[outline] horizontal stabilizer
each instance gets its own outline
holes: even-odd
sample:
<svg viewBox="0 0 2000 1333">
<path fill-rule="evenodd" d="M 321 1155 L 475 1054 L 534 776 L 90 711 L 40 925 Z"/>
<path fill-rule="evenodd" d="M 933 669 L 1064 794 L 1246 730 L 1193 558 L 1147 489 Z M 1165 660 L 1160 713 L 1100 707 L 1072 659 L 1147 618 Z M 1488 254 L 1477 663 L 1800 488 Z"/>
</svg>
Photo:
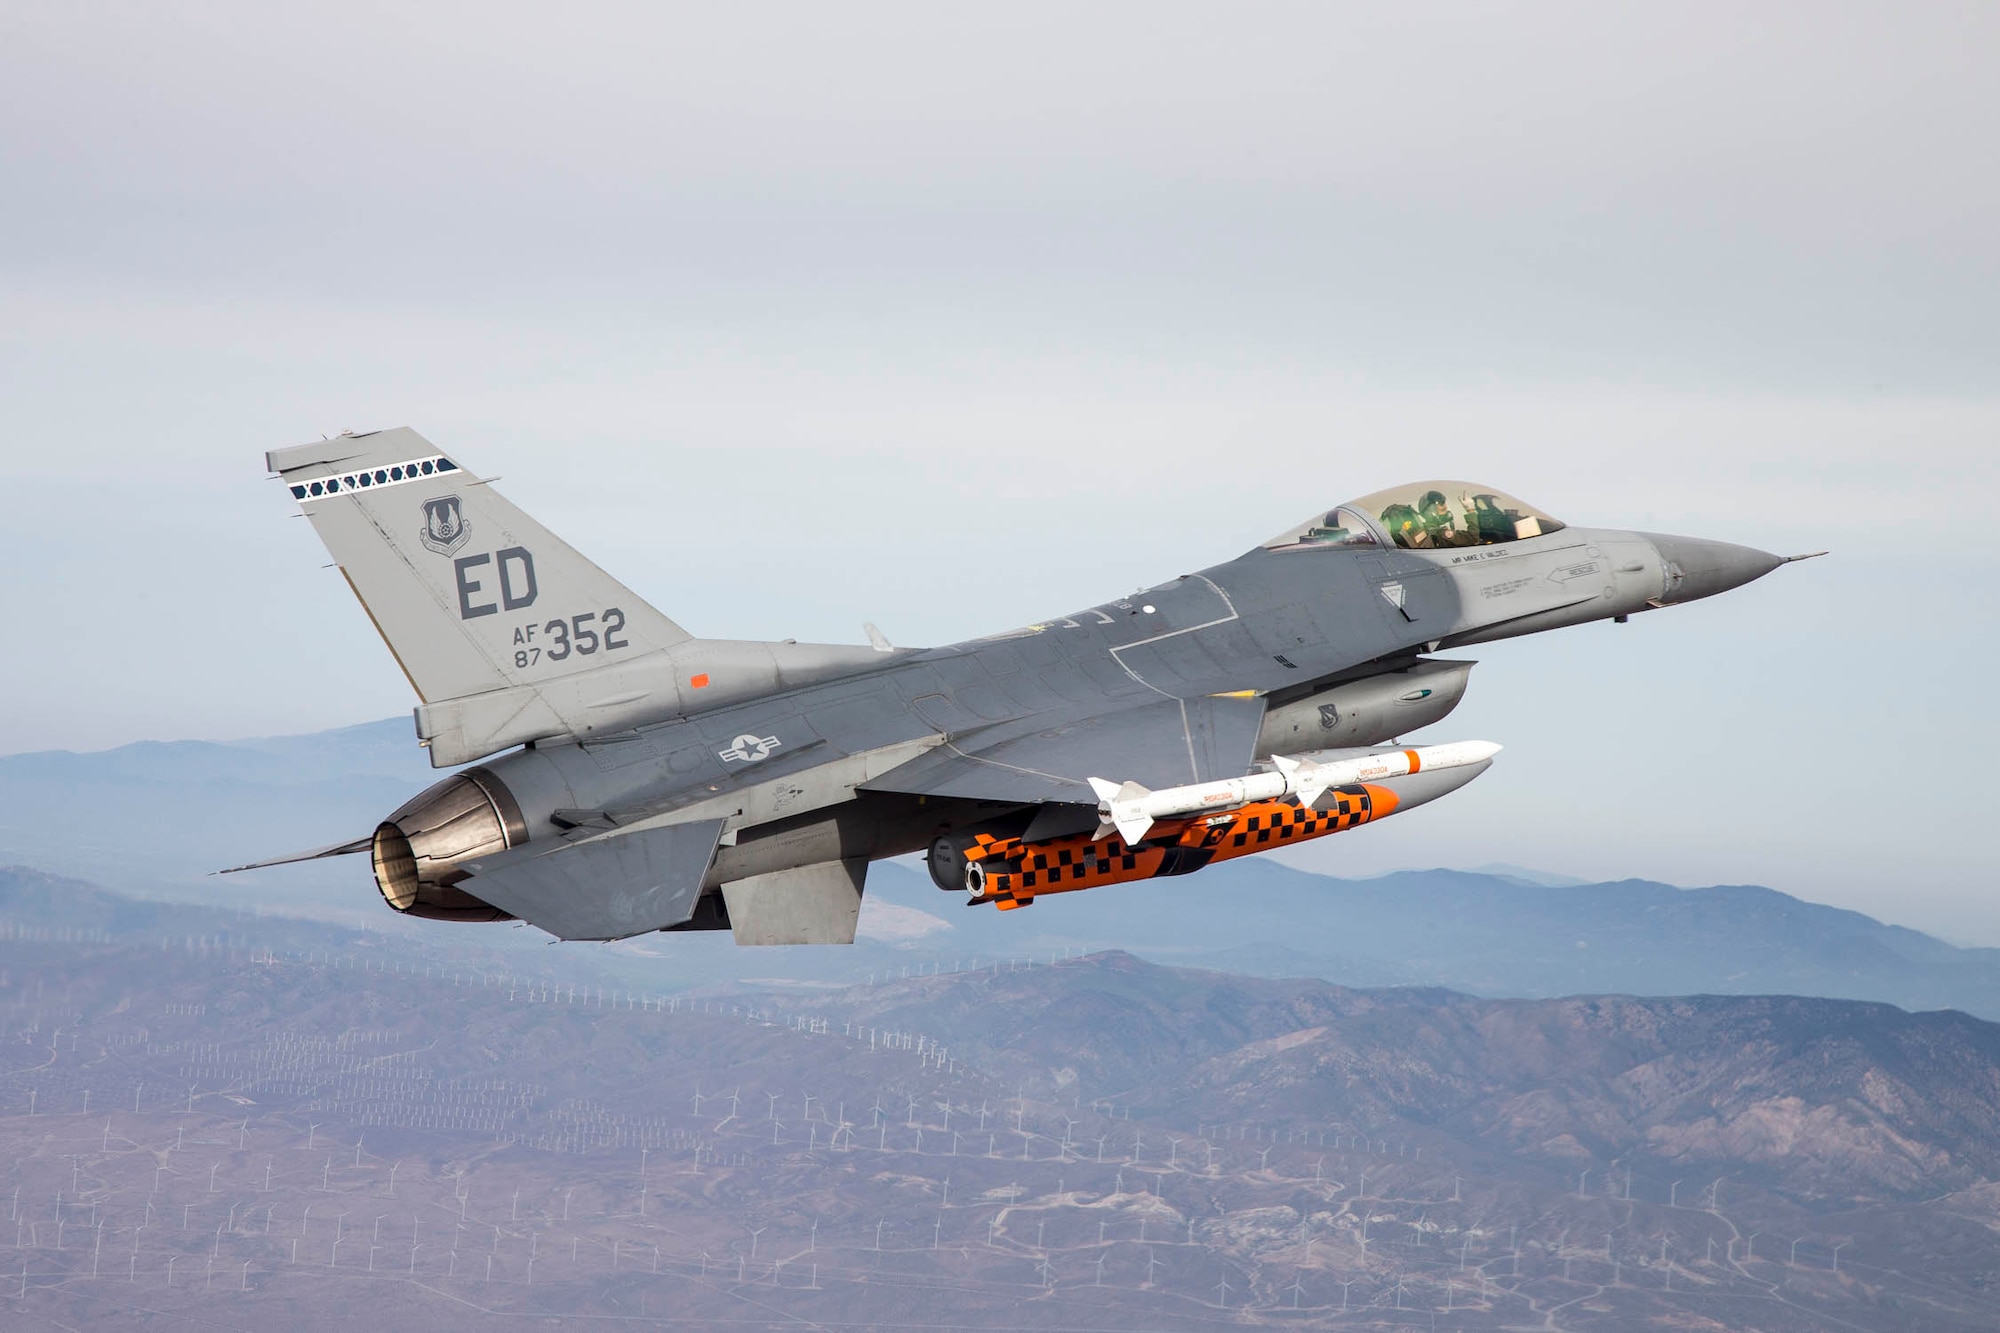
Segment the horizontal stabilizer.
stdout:
<svg viewBox="0 0 2000 1333">
<path fill-rule="evenodd" d="M 607 834 L 578 843 L 530 844 L 467 864 L 472 877 L 461 886 L 474 896 L 565 940 L 616 940 L 677 925 L 690 919 L 721 835 L 723 820 L 714 819 Z"/>
<path fill-rule="evenodd" d="M 371 834 L 350 841 L 227 868 L 213 873 L 227 874 L 279 865 L 369 851 L 373 838 Z"/>
</svg>

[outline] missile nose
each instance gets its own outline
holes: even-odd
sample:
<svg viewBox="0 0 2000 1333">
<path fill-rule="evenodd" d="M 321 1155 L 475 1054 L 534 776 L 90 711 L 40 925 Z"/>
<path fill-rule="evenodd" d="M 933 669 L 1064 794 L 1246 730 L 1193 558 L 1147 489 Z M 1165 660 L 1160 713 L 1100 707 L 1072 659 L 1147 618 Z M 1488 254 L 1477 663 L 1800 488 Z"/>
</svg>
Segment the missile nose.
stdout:
<svg viewBox="0 0 2000 1333">
<path fill-rule="evenodd" d="M 1664 590 L 1659 600 L 1666 604 L 1680 604 L 1728 591 L 1760 578 L 1787 562 L 1784 558 L 1750 547 L 1704 539 L 1655 534 L 1643 534 L 1658 551 L 1664 570 Z"/>
</svg>

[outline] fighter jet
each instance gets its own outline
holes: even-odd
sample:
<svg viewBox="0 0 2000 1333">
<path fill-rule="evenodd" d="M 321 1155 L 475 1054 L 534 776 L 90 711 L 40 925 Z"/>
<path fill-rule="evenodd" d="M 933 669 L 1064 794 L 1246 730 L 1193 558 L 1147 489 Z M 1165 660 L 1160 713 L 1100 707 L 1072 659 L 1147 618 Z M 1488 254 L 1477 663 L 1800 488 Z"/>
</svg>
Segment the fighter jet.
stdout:
<svg viewBox="0 0 2000 1333">
<path fill-rule="evenodd" d="M 922 851 L 935 884 L 975 905 L 1014 911 L 1045 895 L 1169 875 L 1351 829 L 1449 794 L 1487 769 L 1497 745 L 1384 746 L 1451 713 L 1475 663 L 1432 656 L 1444 650 L 1656 610 L 1735 589 L 1792 560 L 1719 541 L 1569 525 L 1494 488 L 1460 481 L 1422 481 L 1323 510 L 1230 560 L 1067 615 L 936 649 L 895 648 L 870 624 L 866 647 L 694 638 L 411 429 L 397 428 L 276 450 L 265 461 L 315 529 L 417 695 L 415 737 L 446 776 L 352 841 L 234 869 L 368 852 L 383 901 L 404 915 L 463 922 L 522 920 L 564 940 L 614 940 L 654 931 L 730 930 L 738 944 L 852 943 L 870 861 Z"/>
</svg>

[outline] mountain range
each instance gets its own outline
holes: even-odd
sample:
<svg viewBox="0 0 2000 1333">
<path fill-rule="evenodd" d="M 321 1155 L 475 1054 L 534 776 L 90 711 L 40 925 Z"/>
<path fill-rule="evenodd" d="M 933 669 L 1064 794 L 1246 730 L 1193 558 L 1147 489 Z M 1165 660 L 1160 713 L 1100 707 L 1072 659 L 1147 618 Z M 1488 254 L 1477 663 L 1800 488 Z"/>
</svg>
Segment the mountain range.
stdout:
<svg viewBox="0 0 2000 1333">
<path fill-rule="evenodd" d="M 1362 989 L 1159 966 L 1120 952 L 942 970 L 837 988 L 728 987 L 680 995 L 556 981 L 524 971 L 552 950 L 440 964 L 418 939 L 359 934 L 307 952 L 35 926 L 0 908 L 0 1179 L 18 1222 L 6 1268 L 9 1327 L 233 1326 L 490 1328 L 497 1322 L 589 1320 L 750 1329 L 904 1327 L 1041 1329 L 1410 1328 L 1720 1328 L 1769 1333 L 1835 1328 L 1907 1333 L 1994 1328 L 2000 1196 L 2000 1024 L 1849 1001 L 1773 997 L 1485 999 L 1425 988 Z"/>
</svg>

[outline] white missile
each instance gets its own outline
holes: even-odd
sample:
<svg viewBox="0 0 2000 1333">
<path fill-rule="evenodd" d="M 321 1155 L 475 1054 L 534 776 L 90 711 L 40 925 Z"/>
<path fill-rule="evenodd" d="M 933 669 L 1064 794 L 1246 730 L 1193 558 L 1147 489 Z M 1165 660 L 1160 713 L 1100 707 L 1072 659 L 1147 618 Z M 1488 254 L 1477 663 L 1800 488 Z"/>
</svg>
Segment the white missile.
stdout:
<svg viewBox="0 0 2000 1333">
<path fill-rule="evenodd" d="M 1503 747 L 1486 741 L 1468 741 L 1321 760 L 1311 755 L 1272 757 L 1273 772 L 1152 791 L 1134 781 L 1119 785 L 1097 777 L 1088 780 L 1099 799 L 1100 826 L 1095 837 L 1102 839 L 1114 831 L 1129 845 L 1139 842 L 1157 820 L 1231 809 L 1250 803 L 1294 797 L 1302 807 L 1311 807 L 1329 788 L 1393 778 L 1423 771 L 1464 767 L 1489 761 Z"/>
</svg>

